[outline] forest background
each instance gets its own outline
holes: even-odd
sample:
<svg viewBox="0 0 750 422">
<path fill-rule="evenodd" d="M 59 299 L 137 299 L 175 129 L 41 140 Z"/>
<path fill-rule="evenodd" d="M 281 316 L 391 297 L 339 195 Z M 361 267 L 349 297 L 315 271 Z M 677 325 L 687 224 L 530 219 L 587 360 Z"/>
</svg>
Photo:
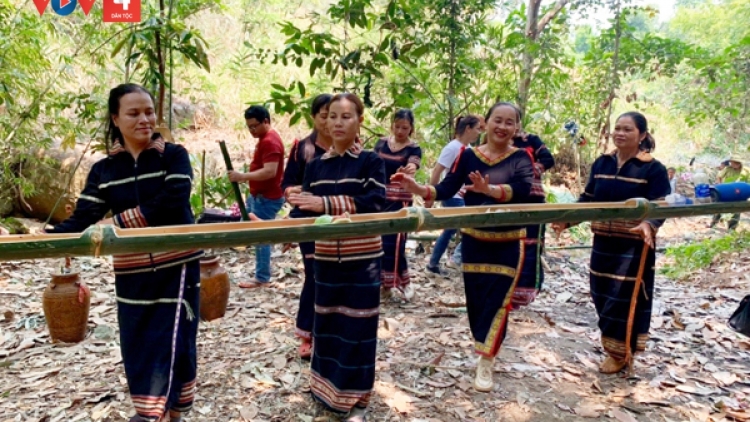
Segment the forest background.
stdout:
<svg viewBox="0 0 750 422">
<path fill-rule="evenodd" d="M 424 180 L 442 146 L 452 137 L 451 126 L 458 114 L 483 113 L 495 100 L 513 101 L 524 110 L 524 129 L 542 136 L 559 162 L 547 183 L 566 185 L 575 192 L 593 158 L 610 147 L 608 134 L 618 113 L 636 109 L 647 114 L 658 146 L 655 155 L 666 164 L 687 171 L 694 156 L 693 167 L 713 167 L 730 155 L 742 157 L 750 144 L 750 0 L 677 0 L 666 7 L 633 0 L 337 0 L 180 0 L 143 0 L 141 24 L 101 23 L 101 4 L 97 2 L 87 17 L 80 8 L 65 18 L 50 12 L 40 16 L 32 1 L 0 0 L 0 154 L 0 216 L 32 208 L 27 201 L 32 196 L 60 197 L 47 186 L 68 180 L 59 174 L 75 168 L 76 160 L 60 158 L 60 151 L 77 151 L 79 155 L 103 149 L 103 127 L 108 89 L 126 80 L 144 84 L 156 95 L 165 127 L 170 126 L 178 143 L 226 139 L 236 150 L 253 147 L 241 113 L 251 103 L 269 104 L 275 124 L 287 144 L 309 132 L 309 102 L 319 92 L 353 91 L 363 97 L 368 107 L 364 135 L 370 146 L 376 137 L 387 134 L 392 113 L 400 107 L 412 108 L 416 116 L 415 140 L 426 150 L 421 176 Z M 226 205 L 229 189 L 221 175 L 214 173 L 195 189 L 194 207 Z M 192 148 L 197 175 L 201 168 L 198 148 Z M 570 121 L 577 124 L 577 133 L 564 129 Z M 62 192 L 72 201 L 75 191 Z"/>
</svg>

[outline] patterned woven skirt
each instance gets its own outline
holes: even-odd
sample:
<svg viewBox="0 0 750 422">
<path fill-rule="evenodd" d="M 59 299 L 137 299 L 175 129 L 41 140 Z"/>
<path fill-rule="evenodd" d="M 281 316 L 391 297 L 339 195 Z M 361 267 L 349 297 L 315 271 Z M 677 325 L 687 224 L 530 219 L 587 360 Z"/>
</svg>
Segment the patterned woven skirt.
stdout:
<svg viewBox="0 0 750 422">
<path fill-rule="evenodd" d="M 312 340 L 312 332 L 314 317 L 314 303 L 315 292 L 314 269 L 314 258 L 315 242 L 300 242 L 299 247 L 302 255 L 304 268 L 304 280 L 299 302 L 299 307 L 297 315 L 295 333 L 297 336 L 308 341 Z"/>
<path fill-rule="evenodd" d="M 199 261 L 195 260 L 184 264 L 161 269 L 157 271 L 115 276 L 118 307 L 118 319 L 120 330 L 120 346 L 131 398 L 138 415 L 150 421 L 159 420 L 169 409 L 184 412 L 192 408 L 196 387 L 196 339 L 198 326 L 200 287 L 200 276 Z"/>
<path fill-rule="evenodd" d="M 496 356 L 506 335 L 508 316 L 511 309 L 511 299 L 516 285 L 519 279 L 524 262 L 524 246 L 525 228 L 503 231 L 493 231 L 474 229 L 463 229 L 462 245 L 463 273 L 470 328 L 475 341 L 475 349 L 478 354 L 488 357 Z"/>
<path fill-rule="evenodd" d="M 341 263 L 319 260 L 315 261 L 315 318 L 313 335 L 315 342 L 311 365 L 311 390 L 313 397 L 332 410 L 339 412 L 349 412 L 353 407 L 366 408 L 369 403 L 374 383 L 380 295 L 380 258 L 346 261 Z"/>
<path fill-rule="evenodd" d="M 407 233 L 398 233 L 400 234 L 383 235 L 382 237 L 384 254 L 382 258 L 382 269 L 380 278 L 383 288 L 397 288 L 401 289 L 410 283 L 410 278 L 406 256 L 406 246 Z"/>
<path fill-rule="evenodd" d="M 514 309 L 528 305 L 533 302 L 538 294 L 541 290 L 544 280 L 544 272 L 541 263 L 541 258 L 543 242 L 543 225 L 531 225 L 526 227 L 527 233 L 527 237 L 524 241 L 524 263 L 518 283 L 514 291 L 512 299 L 512 304 Z"/>
<path fill-rule="evenodd" d="M 619 360 L 626 358 L 626 333 L 628 316 L 635 282 L 637 275 L 644 242 L 639 239 L 595 235 L 594 237 L 590 268 L 590 288 L 593 301 L 599 318 L 598 325 L 601 331 L 602 345 L 609 355 Z M 647 255 L 642 286 L 637 297 L 631 342 L 631 352 L 644 351 L 648 337 L 653 301 L 655 253 L 651 248 Z"/>
</svg>

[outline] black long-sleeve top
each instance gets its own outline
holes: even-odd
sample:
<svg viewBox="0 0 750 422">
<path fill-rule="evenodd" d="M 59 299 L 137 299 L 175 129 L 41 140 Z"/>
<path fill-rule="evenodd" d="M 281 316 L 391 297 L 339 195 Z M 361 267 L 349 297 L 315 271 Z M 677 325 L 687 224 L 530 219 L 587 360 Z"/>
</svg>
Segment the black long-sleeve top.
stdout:
<svg viewBox="0 0 750 422">
<path fill-rule="evenodd" d="M 288 189 L 303 185 L 305 170 L 309 162 L 325 153 L 328 150 L 317 143 L 317 132 L 313 131 L 310 135 L 294 143 L 290 151 L 283 177 L 281 187 L 285 197 L 288 197 Z M 290 217 L 297 218 L 303 215 L 296 206 L 290 213 Z"/>
<path fill-rule="evenodd" d="M 99 221 L 110 211 L 114 214 L 113 219 L 116 226 L 123 228 L 154 227 L 195 223 L 189 201 L 193 174 L 186 148 L 179 145 L 165 143 L 161 137 L 151 141 L 145 150 L 140 153 L 137 160 L 118 143 L 114 144 L 108 157 L 96 162 L 89 173 L 85 187 L 78 199 L 76 207 L 71 217 L 46 232 L 51 233 L 70 233 L 81 232 Z M 180 264 L 198 258 L 203 251 L 195 250 L 157 253 L 139 253 L 114 256 L 115 274 L 137 273 Z"/>
<path fill-rule="evenodd" d="M 464 149 L 442 182 L 437 185 L 428 187 L 431 191 L 432 198 L 436 200 L 444 200 L 452 197 L 465 185 L 473 185 L 468 175 L 474 171 L 478 171 L 484 176 L 489 176 L 489 183 L 496 186 L 502 190 L 503 196 L 499 198 L 494 198 L 484 194 L 471 191 L 466 192 L 464 199 L 466 206 L 492 205 L 506 203 L 524 203 L 528 202 L 533 180 L 532 162 L 527 151 L 515 148 L 505 155 L 492 160 L 490 160 L 476 148 Z M 485 228 L 482 230 L 499 231 L 496 228 Z M 508 228 L 500 228 L 500 231 L 504 231 Z"/>
<path fill-rule="evenodd" d="M 527 134 L 525 138 L 521 137 L 514 137 L 513 142 L 515 147 L 527 150 L 533 159 L 534 171 L 534 183 L 531 190 L 530 196 L 545 198 L 545 194 L 541 179 L 543 173 L 553 167 L 555 163 L 554 158 L 549 150 L 539 136 L 532 134 Z"/>
<path fill-rule="evenodd" d="M 363 150 L 359 144 L 355 145 L 341 155 L 332 150 L 309 162 L 305 170 L 302 191 L 323 198 L 324 210 L 321 214 L 301 210 L 303 216 L 314 216 L 325 214 L 335 216 L 347 213 L 351 214 L 374 213 L 383 211 L 385 203 L 385 172 L 383 160 L 374 152 Z M 364 236 L 355 238 L 336 240 L 319 240 L 315 242 L 315 259 L 338 262 L 373 258 L 382 256 L 382 247 L 381 236 Z"/>
<path fill-rule="evenodd" d="M 399 184 L 390 183 L 390 178 L 397 172 L 399 168 L 404 167 L 409 164 L 414 164 L 418 170 L 421 164 L 422 150 L 416 143 L 411 142 L 397 151 L 392 151 L 388 142 L 389 138 L 383 138 L 378 141 L 373 149 L 384 161 L 386 179 L 387 183 L 386 188 L 386 205 L 387 211 L 395 211 L 401 209 L 405 203 L 408 205 L 413 201 L 413 195 L 401 189 Z"/>
<path fill-rule="evenodd" d="M 578 202 L 613 202 L 624 201 L 634 198 L 644 198 L 650 200 L 659 200 L 670 194 L 671 190 L 665 166 L 646 152 L 640 152 L 637 156 L 630 159 L 619 169 L 617 156 L 614 152 L 598 157 L 593 164 L 591 173 L 583 194 L 579 198 Z M 592 222 L 592 231 L 596 234 L 611 236 L 640 238 L 627 230 L 639 225 L 640 221 L 632 221 Z M 646 220 L 655 228 L 659 228 L 665 220 Z"/>
</svg>

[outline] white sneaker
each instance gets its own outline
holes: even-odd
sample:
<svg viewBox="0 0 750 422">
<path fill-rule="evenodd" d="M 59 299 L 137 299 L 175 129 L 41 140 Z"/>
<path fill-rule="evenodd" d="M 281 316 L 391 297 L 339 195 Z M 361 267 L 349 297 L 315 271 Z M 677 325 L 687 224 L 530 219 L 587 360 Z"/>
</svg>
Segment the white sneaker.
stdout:
<svg viewBox="0 0 750 422">
<path fill-rule="evenodd" d="M 403 294 L 406 300 L 409 301 L 413 298 L 415 294 L 415 290 L 412 285 L 413 284 L 407 284 L 407 285 L 403 287 Z"/>
<path fill-rule="evenodd" d="M 493 378 L 493 367 L 494 359 L 487 358 L 482 356 L 477 363 L 476 374 L 474 382 L 474 389 L 480 392 L 488 392 L 492 391 L 494 385 Z"/>
</svg>

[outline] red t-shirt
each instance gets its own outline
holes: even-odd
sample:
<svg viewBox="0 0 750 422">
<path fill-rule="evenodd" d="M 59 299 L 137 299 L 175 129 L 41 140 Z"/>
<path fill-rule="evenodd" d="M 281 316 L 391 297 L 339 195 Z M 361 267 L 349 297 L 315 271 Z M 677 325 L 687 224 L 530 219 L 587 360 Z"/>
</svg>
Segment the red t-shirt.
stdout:
<svg viewBox="0 0 750 422">
<path fill-rule="evenodd" d="M 260 138 L 254 152 L 250 167 L 250 172 L 263 168 L 265 163 L 276 162 L 278 165 L 275 176 L 272 178 L 261 181 L 249 181 L 250 192 L 253 196 L 260 195 L 268 199 L 280 199 L 283 195 L 281 185 L 284 169 L 284 147 L 281 138 L 275 130 L 271 129 L 261 138 Z"/>
</svg>

